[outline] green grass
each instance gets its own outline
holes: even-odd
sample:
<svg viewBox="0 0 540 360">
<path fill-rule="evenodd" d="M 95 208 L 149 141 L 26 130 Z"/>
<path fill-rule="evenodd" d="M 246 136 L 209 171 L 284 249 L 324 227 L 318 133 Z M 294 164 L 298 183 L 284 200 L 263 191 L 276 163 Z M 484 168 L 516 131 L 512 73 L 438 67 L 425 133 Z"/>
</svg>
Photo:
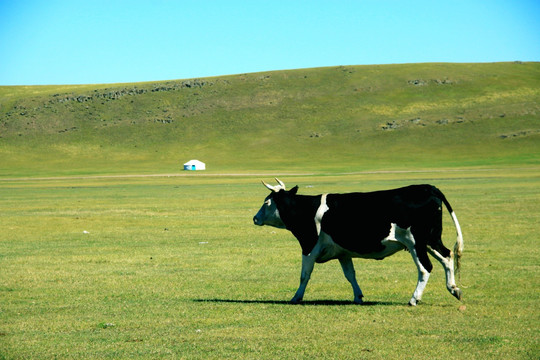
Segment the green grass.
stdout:
<svg viewBox="0 0 540 360">
<path fill-rule="evenodd" d="M 526 359 L 539 357 L 539 254 L 537 241 L 540 194 L 540 63 L 498 63 L 490 64 L 424 64 L 338 67 L 296 70 L 155 83 L 64 86 L 0 87 L 0 359 L 86 358 L 257 359 L 294 358 L 385 359 Z M 302 305 L 288 305 L 299 283 L 301 252 L 296 240 L 286 231 L 252 225 L 252 219 L 268 191 L 259 183 L 276 175 L 305 194 L 385 189 L 416 183 L 433 183 L 445 193 L 461 221 L 465 242 L 461 286 L 465 299 L 459 303 L 446 290 L 443 269 L 436 265 L 419 307 L 406 306 L 416 284 L 417 271 L 408 253 L 401 252 L 383 261 L 354 260 L 367 305 L 352 305 L 352 292 L 336 261 L 316 266 Z M 182 163 L 194 157 L 208 163 L 204 174 L 178 174 Z M 443 241 L 451 248 L 456 240 L 451 219 L 445 214 Z M 138 174 L 170 175 L 142 177 Z"/>
<path fill-rule="evenodd" d="M 495 63 L 491 64 L 422 64 L 338 67 L 295 70 L 154 83 L 64 86 L 0 87 L 0 177 L 97 174 L 176 173 L 185 161 L 195 158 L 205 161 L 209 172 L 248 172 L 266 170 L 280 171 L 287 167 L 290 171 L 329 172 L 357 171 L 379 169 L 437 168 L 462 166 L 487 167 L 494 165 L 539 164 L 540 142 L 540 63 Z"/>
<path fill-rule="evenodd" d="M 352 305 L 352 292 L 336 261 L 317 265 L 305 295 L 305 305 L 287 305 L 299 282 L 300 247 L 288 231 L 253 226 L 251 220 L 267 193 L 256 177 L 191 176 L 181 177 L 0 181 L 2 204 L 0 251 L 0 358 L 183 358 L 187 359 L 256 358 L 430 359 L 457 358 L 484 359 L 526 359 L 539 357 L 538 269 L 537 216 L 540 210 L 540 170 L 532 167 L 509 170 L 361 174 L 283 177 L 287 185 L 300 185 L 301 194 L 383 189 L 413 183 L 433 183 L 444 191 L 460 219 L 465 240 L 461 285 L 464 292 L 464 302 L 458 302 L 446 291 L 443 269 L 436 265 L 424 296 L 424 302 L 413 309 L 406 305 L 416 284 L 416 270 L 409 254 L 404 251 L 382 261 L 355 260 L 358 279 L 369 304 L 361 306 Z M 450 218 L 445 214 L 443 239 L 449 247 L 456 241 Z"/>
</svg>

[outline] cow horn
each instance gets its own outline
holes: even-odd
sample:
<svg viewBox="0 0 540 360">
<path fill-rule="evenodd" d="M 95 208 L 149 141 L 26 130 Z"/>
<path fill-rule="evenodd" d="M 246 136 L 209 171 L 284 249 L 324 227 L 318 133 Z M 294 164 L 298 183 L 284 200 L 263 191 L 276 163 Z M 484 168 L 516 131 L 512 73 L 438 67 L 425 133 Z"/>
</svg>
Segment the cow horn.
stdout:
<svg viewBox="0 0 540 360">
<path fill-rule="evenodd" d="M 263 181 L 262 180 L 263 185 L 269 189 L 274 192 L 277 192 L 281 190 L 281 189 L 286 190 L 285 185 L 283 182 L 276 178 L 275 179 L 279 185 L 274 186 L 270 185 Z"/>
<path fill-rule="evenodd" d="M 269 189 L 270 190 L 275 192 L 276 191 L 275 187 L 270 185 L 263 181 L 262 180 L 263 185 Z"/>
</svg>

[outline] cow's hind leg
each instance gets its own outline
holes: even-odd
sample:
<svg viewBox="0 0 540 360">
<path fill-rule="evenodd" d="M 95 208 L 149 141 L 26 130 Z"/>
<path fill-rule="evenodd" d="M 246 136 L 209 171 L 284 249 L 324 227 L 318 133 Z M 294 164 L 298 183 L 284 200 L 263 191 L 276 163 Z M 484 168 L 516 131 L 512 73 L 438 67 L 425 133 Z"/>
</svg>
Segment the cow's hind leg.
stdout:
<svg viewBox="0 0 540 360">
<path fill-rule="evenodd" d="M 409 302 L 409 305 L 414 306 L 421 300 L 423 292 L 428 282 L 431 270 L 433 266 L 427 254 L 425 238 L 419 234 L 412 235 L 411 228 L 407 229 L 396 227 L 396 239 L 406 246 L 409 251 L 418 270 L 418 280 L 417 285 L 412 297 Z"/>
<path fill-rule="evenodd" d="M 446 279 L 446 285 L 449 292 L 455 297 L 460 301 L 462 296 L 462 291 L 458 288 L 455 282 L 454 271 L 454 261 L 451 254 L 450 250 L 445 247 L 440 243 L 436 249 L 429 247 L 427 249 L 430 254 L 441 263 L 445 271 Z"/>
<path fill-rule="evenodd" d="M 345 257 L 343 258 L 339 258 L 340 263 L 346 278 L 350 283 L 353 289 L 354 295 L 354 303 L 362 304 L 363 300 L 362 301 L 363 296 L 362 292 L 358 284 L 356 279 L 354 266 L 351 257 Z"/>
<path fill-rule="evenodd" d="M 462 294 L 461 290 L 456 286 L 454 274 L 454 262 L 451 251 L 445 247 L 442 241 L 442 213 L 440 217 L 433 222 L 433 226 L 431 232 L 430 240 L 428 243 L 427 250 L 433 257 L 439 261 L 445 270 L 446 282 L 446 287 L 451 294 L 459 300 L 461 300 Z"/>
<path fill-rule="evenodd" d="M 414 247 L 408 250 L 410 251 L 414 262 L 417 267 L 418 271 L 418 280 L 416 288 L 410 301 L 409 300 L 409 305 L 416 306 L 421 299 L 425 288 L 428 282 L 432 268 L 433 267 L 427 255 L 427 251 L 424 249 L 418 249 Z"/>
</svg>

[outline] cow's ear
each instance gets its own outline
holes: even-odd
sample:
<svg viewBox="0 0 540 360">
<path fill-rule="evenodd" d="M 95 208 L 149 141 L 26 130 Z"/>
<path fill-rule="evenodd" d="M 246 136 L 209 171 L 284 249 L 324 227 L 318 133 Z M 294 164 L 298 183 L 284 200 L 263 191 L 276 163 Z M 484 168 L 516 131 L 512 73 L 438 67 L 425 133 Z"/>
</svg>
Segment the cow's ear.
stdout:
<svg viewBox="0 0 540 360">
<path fill-rule="evenodd" d="M 292 188 L 289 192 L 290 194 L 294 195 L 296 194 L 298 190 L 298 186 L 296 184 L 296 186 Z"/>
</svg>

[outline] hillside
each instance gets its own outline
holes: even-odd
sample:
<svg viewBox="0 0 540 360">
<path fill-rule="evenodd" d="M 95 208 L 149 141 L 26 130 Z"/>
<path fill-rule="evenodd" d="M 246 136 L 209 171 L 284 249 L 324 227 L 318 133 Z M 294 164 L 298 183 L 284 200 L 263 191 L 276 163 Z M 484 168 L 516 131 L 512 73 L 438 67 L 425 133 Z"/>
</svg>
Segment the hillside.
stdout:
<svg viewBox="0 0 540 360">
<path fill-rule="evenodd" d="M 209 172 L 308 171 L 312 172 L 481 166 L 540 165 L 540 63 L 514 63 L 480 64 L 416 64 L 369 66 L 345 66 L 259 73 L 199 79 L 107 85 L 47 86 L 0 86 L 0 177 L 91 174 L 157 173 L 179 172 L 183 162 L 195 158 L 205 161 Z"/>
</svg>

